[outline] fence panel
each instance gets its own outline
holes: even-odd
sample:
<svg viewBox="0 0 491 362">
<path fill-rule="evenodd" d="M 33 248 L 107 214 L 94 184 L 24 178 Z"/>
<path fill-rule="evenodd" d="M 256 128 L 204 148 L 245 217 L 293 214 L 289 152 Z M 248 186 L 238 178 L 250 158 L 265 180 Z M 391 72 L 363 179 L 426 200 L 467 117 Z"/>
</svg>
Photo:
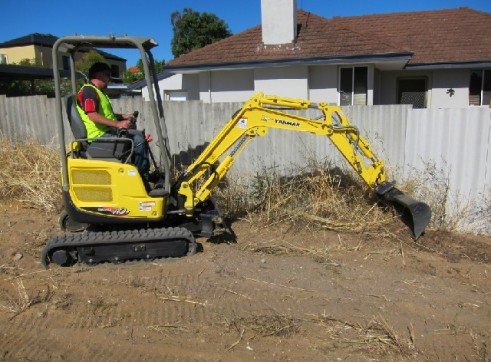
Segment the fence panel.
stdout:
<svg viewBox="0 0 491 362">
<path fill-rule="evenodd" d="M 490 153 L 491 135 L 491 109 L 480 107 L 461 109 L 439 109 L 413 110 L 409 113 L 406 145 L 405 149 L 406 157 L 405 171 L 408 177 L 417 178 L 419 174 L 428 177 L 425 173 L 431 170 L 436 173 L 435 178 L 441 177 L 448 180 L 448 197 L 446 205 L 446 210 L 449 216 L 463 218 L 459 228 L 464 230 L 491 233 L 491 157 Z M 456 214 L 466 210 L 462 215 Z"/>
<path fill-rule="evenodd" d="M 343 108 L 351 122 L 357 126 L 372 146 L 375 153 L 387 166 L 390 179 L 400 180 L 412 178 L 427 172 L 429 164 L 445 173 L 448 178 L 452 201 L 458 198 L 469 202 L 480 200 L 479 208 L 490 209 L 491 161 L 491 109 L 482 107 L 455 109 L 412 109 L 408 106 L 389 105 L 385 106 L 356 106 Z M 257 137 L 243 153 L 232 169 L 233 174 L 248 177 L 264 170 L 284 174 L 293 169 L 299 170 L 310 161 L 329 162 L 343 169 L 347 164 L 327 138 L 306 134 L 273 129 L 264 137 Z M 189 165 L 221 129 L 243 103 L 220 103 L 210 104 L 197 101 L 181 102 L 164 102 L 164 108 L 170 148 L 177 164 Z M 41 96 L 9 98 L 0 95 L 0 134 L 12 142 L 21 139 L 35 138 L 42 144 L 56 146 L 55 100 Z M 127 113 L 136 110 L 140 112 L 138 124 L 149 133 L 156 135 L 149 103 L 140 98 L 115 99 L 113 103 L 116 112 Z M 491 216 L 489 211 L 479 214 L 479 229 L 491 234 Z M 65 113 L 63 108 L 66 131 L 66 143 L 72 139 Z M 317 118 L 315 111 L 308 109 L 304 114 L 311 118 Z M 450 214 L 455 208 L 453 201 L 446 204 Z M 470 221 L 468 225 L 475 225 L 477 221 Z"/>
</svg>

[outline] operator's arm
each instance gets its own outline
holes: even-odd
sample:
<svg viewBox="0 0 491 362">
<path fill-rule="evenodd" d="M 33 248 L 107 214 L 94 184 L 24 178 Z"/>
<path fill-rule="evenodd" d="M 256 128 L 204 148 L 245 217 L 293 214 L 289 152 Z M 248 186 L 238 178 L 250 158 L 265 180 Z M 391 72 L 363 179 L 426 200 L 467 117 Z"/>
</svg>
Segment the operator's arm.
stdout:
<svg viewBox="0 0 491 362">
<path fill-rule="evenodd" d="M 130 126 L 130 122 L 128 119 L 124 119 L 120 121 L 116 121 L 106 118 L 100 114 L 94 111 L 90 112 L 87 112 L 89 119 L 96 123 L 110 127 L 125 128 L 129 128 Z"/>
</svg>

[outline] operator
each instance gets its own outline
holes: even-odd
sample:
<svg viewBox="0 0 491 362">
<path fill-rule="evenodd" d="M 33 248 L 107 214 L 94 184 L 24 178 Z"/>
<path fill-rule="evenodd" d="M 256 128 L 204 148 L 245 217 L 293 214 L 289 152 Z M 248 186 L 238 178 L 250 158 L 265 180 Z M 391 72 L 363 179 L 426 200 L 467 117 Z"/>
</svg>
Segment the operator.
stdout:
<svg viewBox="0 0 491 362">
<path fill-rule="evenodd" d="M 84 84 L 78 93 L 77 98 L 77 109 L 87 130 L 87 138 L 91 139 L 103 137 L 117 137 L 116 129 L 128 129 L 127 135 L 133 140 L 134 147 L 132 163 L 137 167 L 145 184 L 148 184 L 150 167 L 147 142 L 152 141 L 149 135 L 144 136 L 143 132 L 134 129 L 130 129 L 132 125 L 133 114 L 115 114 L 109 97 L 105 93 L 108 85 L 111 80 L 111 71 L 109 65 L 103 62 L 96 62 L 89 68 L 89 83 Z"/>
</svg>

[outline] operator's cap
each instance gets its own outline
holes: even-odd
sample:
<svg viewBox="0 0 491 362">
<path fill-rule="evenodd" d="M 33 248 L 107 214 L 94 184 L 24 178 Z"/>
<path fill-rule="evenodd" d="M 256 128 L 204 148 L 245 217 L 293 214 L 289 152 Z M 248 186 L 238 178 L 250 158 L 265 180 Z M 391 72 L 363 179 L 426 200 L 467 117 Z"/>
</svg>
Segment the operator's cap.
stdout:
<svg viewBox="0 0 491 362">
<path fill-rule="evenodd" d="M 107 63 L 103 62 L 96 62 L 90 67 L 89 72 L 89 79 L 91 79 L 95 78 L 96 74 L 100 72 L 111 72 L 111 68 L 110 67 Z"/>
</svg>

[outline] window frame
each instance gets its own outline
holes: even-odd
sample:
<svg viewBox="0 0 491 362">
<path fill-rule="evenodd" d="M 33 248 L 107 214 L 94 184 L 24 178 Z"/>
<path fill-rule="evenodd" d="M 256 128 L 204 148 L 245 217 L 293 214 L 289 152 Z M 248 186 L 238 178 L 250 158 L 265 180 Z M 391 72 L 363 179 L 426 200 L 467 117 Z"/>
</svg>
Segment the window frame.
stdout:
<svg viewBox="0 0 491 362">
<path fill-rule="evenodd" d="M 355 65 L 353 66 L 343 66 L 339 67 L 338 72 L 338 104 L 341 106 L 366 105 L 368 104 L 369 88 L 369 65 Z M 360 95 L 364 93 L 357 93 L 356 90 L 357 86 L 357 82 L 356 71 L 358 69 L 365 69 L 365 80 L 364 78 L 365 94 L 364 92 L 365 100 L 363 104 L 355 103 L 356 95 Z M 343 93 L 347 93 L 342 90 L 342 84 L 344 83 L 342 77 L 343 71 L 347 70 L 351 70 L 351 85 L 350 104 L 343 104 Z"/>
<path fill-rule="evenodd" d="M 491 107 L 491 69 L 485 68 L 478 69 L 471 69 L 469 74 L 468 105 L 471 106 L 485 106 L 489 104 Z M 472 82 L 472 78 L 473 74 L 479 72 L 480 74 L 479 79 L 480 77 L 479 93 L 470 93 L 473 91 Z M 475 97 L 479 96 L 479 105 L 472 101 L 472 97 Z"/>
</svg>

